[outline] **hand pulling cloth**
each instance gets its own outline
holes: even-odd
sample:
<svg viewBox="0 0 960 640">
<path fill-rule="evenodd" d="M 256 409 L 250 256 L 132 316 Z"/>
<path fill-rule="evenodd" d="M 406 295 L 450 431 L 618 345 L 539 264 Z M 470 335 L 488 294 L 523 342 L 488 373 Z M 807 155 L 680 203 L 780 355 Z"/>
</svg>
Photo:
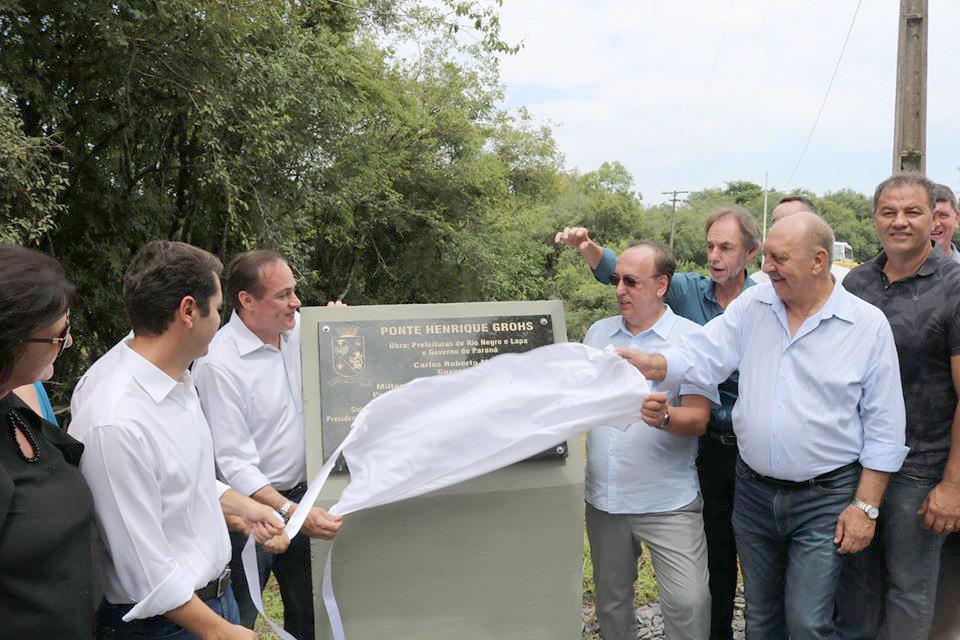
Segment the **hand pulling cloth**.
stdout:
<svg viewBox="0 0 960 640">
<path fill-rule="evenodd" d="M 313 505 L 341 452 L 350 470 L 351 480 L 329 513 L 343 515 L 425 494 L 516 463 L 596 426 L 612 426 L 623 430 L 640 419 L 642 401 L 650 390 L 644 377 L 627 361 L 611 353 L 576 343 L 563 343 L 543 347 L 521 354 L 503 354 L 455 374 L 416 379 L 369 402 L 357 416 L 346 438 L 313 479 L 300 505 Z M 253 538 L 249 537 L 242 556 L 250 594 L 259 611 L 283 640 L 297 640 L 264 615 Z M 332 544 L 324 568 L 322 595 L 335 640 L 346 640 L 332 585 Z M 309 510 L 299 507 L 284 529 L 291 540 L 296 536 Z"/>
</svg>

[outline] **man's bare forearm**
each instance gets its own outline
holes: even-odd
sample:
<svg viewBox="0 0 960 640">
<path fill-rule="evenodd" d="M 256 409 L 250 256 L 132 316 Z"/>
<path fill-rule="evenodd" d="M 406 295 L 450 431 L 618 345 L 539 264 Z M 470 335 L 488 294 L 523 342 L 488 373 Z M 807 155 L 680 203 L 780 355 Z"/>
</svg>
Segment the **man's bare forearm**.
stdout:
<svg viewBox="0 0 960 640">
<path fill-rule="evenodd" d="M 891 474 L 886 472 L 881 472 L 863 467 L 856 493 L 856 498 L 868 504 L 879 507 L 889 482 Z"/>
<path fill-rule="evenodd" d="M 281 494 L 271 485 L 265 485 L 249 497 L 278 511 L 282 505 L 286 503 L 287 499 Z"/>
</svg>

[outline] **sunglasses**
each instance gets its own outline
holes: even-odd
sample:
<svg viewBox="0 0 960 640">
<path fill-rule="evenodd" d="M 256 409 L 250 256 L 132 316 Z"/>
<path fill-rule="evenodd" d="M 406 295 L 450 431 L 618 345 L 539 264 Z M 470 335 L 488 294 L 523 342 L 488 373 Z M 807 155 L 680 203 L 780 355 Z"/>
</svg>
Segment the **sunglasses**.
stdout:
<svg viewBox="0 0 960 640">
<path fill-rule="evenodd" d="M 627 288 L 635 288 L 642 280 L 649 279 L 653 279 L 659 277 L 659 275 L 657 275 L 639 278 L 626 274 L 622 276 L 615 273 L 610 275 L 608 279 L 611 285 L 616 286 L 622 281 Z"/>
<path fill-rule="evenodd" d="M 68 320 L 64 328 L 61 332 L 58 337 L 52 338 L 28 338 L 24 340 L 24 342 L 33 343 L 54 344 L 59 345 L 57 355 L 58 358 L 66 347 L 69 339 L 70 331 L 70 322 Z"/>
</svg>

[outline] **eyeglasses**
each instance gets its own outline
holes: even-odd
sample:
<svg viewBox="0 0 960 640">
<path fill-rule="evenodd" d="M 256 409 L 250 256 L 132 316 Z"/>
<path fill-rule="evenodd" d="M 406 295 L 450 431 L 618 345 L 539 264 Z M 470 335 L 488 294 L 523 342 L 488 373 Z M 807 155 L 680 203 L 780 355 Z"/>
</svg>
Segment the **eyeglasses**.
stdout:
<svg viewBox="0 0 960 640">
<path fill-rule="evenodd" d="M 69 319 L 58 337 L 52 338 L 27 338 L 22 342 L 33 343 L 54 344 L 59 345 L 57 356 L 58 358 L 60 356 L 66 347 L 70 336 L 70 323 Z"/>
<path fill-rule="evenodd" d="M 622 281 L 627 288 L 633 288 L 639 285 L 640 281 L 647 279 L 654 279 L 660 276 L 658 275 L 643 277 L 638 278 L 628 274 L 621 276 L 615 273 L 610 275 L 608 279 L 611 285 L 616 286 Z"/>
</svg>

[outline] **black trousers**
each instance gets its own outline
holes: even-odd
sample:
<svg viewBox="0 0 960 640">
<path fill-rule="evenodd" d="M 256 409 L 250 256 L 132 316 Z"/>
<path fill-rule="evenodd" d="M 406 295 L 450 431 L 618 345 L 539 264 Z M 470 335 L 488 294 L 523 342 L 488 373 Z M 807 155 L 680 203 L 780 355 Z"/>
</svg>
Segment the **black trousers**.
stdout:
<svg viewBox="0 0 960 640">
<path fill-rule="evenodd" d="M 732 624 L 738 572 L 737 555 L 732 522 L 736 465 L 739 450 L 735 444 L 725 444 L 706 435 L 700 439 L 700 449 L 697 462 L 700 479 L 700 488 L 703 499 L 703 519 L 708 552 L 709 586 L 711 597 L 711 640 L 733 640 Z"/>
<path fill-rule="evenodd" d="M 310 547 L 310 538 L 302 532 L 292 540 L 286 552 L 277 555 L 269 553 L 260 545 L 256 545 L 260 573 L 259 580 L 262 591 L 269 579 L 271 573 L 276 577 L 284 609 L 284 628 L 300 640 L 314 640 L 314 618 Z M 250 597 L 241 557 L 242 550 L 248 537 L 231 532 L 230 536 L 233 552 L 231 563 L 231 582 L 240 613 L 240 624 L 253 630 L 258 613 Z M 302 499 L 306 486 L 304 482 L 303 489 L 288 497 L 296 502 Z"/>
</svg>

